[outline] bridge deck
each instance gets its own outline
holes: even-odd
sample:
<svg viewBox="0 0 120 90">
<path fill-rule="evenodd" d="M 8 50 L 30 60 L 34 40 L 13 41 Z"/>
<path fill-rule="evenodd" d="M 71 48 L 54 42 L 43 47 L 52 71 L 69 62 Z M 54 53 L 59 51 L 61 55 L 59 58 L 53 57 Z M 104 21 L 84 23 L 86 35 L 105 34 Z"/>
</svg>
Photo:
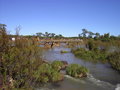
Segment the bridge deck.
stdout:
<svg viewBox="0 0 120 90">
<path fill-rule="evenodd" d="M 82 42 L 82 40 L 38 40 L 41 42 L 62 42 L 60 43 L 65 42 Z"/>
</svg>

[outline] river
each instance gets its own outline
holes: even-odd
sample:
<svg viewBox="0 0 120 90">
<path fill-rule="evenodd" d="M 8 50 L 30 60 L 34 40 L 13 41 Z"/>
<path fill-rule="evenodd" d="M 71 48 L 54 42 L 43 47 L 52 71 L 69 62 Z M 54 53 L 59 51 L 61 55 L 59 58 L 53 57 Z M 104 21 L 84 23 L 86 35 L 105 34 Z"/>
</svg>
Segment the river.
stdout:
<svg viewBox="0 0 120 90">
<path fill-rule="evenodd" d="M 78 79 L 71 77 L 67 75 L 65 75 L 65 79 L 64 80 L 57 83 L 51 83 L 47 84 L 44 86 L 37 89 L 38 90 L 120 90 L 120 73 L 113 69 L 112 68 L 110 64 L 106 63 L 107 64 L 100 63 L 96 63 L 90 62 L 83 60 L 80 59 L 75 57 L 74 54 L 73 55 L 70 51 L 72 50 L 69 48 L 59 47 L 55 47 L 51 49 L 45 51 L 44 54 L 43 58 L 49 61 L 59 60 L 66 61 L 70 64 L 73 63 L 79 64 L 84 66 L 88 68 L 90 72 L 90 73 L 87 78 Z M 67 51 L 70 53 L 60 53 L 61 50 Z"/>
</svg>

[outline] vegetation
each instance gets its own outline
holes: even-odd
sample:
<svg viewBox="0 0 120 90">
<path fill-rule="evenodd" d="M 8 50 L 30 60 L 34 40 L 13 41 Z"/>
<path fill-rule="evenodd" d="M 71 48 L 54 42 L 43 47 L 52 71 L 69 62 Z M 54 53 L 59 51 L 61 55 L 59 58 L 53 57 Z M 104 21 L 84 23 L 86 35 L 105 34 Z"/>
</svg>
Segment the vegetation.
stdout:
<svg viewBox="0 0 120 90">
<path fill-rule="evenodd" d="M 100 35 L 100 33 L 96 32 L 96 33 L 89 31 L 86 29 L 82 29 L 82 33 L 78 34 L 78 37 L 82 39 L 89 39 L 93 38 L 95 40 L 100 40 L 104 42 L 108 42 L 112 40 L 120 40 L 120 36 L 118 35 L 119 36 L 115 36 L 111 35 L 111 37 L 109 33 L 105 33 L 104 35 Z"/>
<path fill-rule="evenodd" d="M 33 74 L 33 77 L 38 81 L 43 83 L 50 82 L 55 82 L 63 79 L 63 75 L 61 74 L 57 71 L 55 71 L 57 70 L 53 68 L 52 65 L 44 63 L 45 64 L 43 64 L 39 66 L 37 71 Z"/>
<path fill-rule="evenodd" d="M 108 57 L 109 62 L 111 63 L 112 67 L 119 71 L 120 71 L 120 52 L 113 52 L 115 53 L 111 53 Z"/>
<path fill-rule="evenodd" d="M 88 69 L 84 67 L 77 64 L 71 64 L 67 67 L 66 72 L 67 74 L 73 77 L 79 78 L 84 77 L 86 77 L 88 72 Z"/>
<path fill-rule="evenodd" d="M 108 53 L 104 48 L 102 49 L 98 47 L 100 46 L 96 46 L 98 45 L 92 40 L 89 40 L 87 44 L 87 48 L 79 48 L 71 51 L 76 55 L 74 56 L 76 56 L 83 59 L 90 61 L 94 61 L 94 62 L 98 61 L 102 61 L 102 62 L 106 61 L 106 60 Z"/>
<path fill-rule="evenodd" d="M 68 53 L 68 51 L 64 51 L 62 50 L 59 52 L 64 53 Z"/>
<path fill-rule="evenodd" d="M 37 35 L 35 36 L 38 36 L 40 38 L 48 38 L 46 39 L 50 38 L 59 39 L 63 38 L 63 36 L 61 34 L 57 35 L 54 33 L 49 33 L 47 32 L 43 33 L 39 32 L 35 34 Z"/>
<path fill-rule="evenodd" d="M 10 35 L 7 34 L 6 29 L 6 25 L 2 24 L 0 24 L 0 59 L 0 77 L 4 78 L 2 80 L 3 87 L 4 86 L 10 88 L 33 88 L 32 86 L 39 82 L 42 83 L 51 82 L 55 82 L 62 79 L 62 74 L 58 73 L 60 72 L 55 70 L 57 69 L 52 67 L 55 66 L 54 63 L 52 65 L 44 63 L 41 57 L 42 55 L 42 49 L 39 47 L 37 46 L 39 45 L 36 39 L 37 38 L 30 38 L 22 37 L 18 35 L 18 31 L 17 29 L 17 34 L 15 38 L 15 41 L 12 41 Z"/>
<path fill-rule="evenodd" d="M 83 29 L 83 33 L 79 35 L 79 38 L 81 38 L 85 41 L 84 42 L 85 47 L 83 48 L 73 49 L 72 51 L 75 55 L 76 56 L 83 59 L 90 61 L 95 61 L 95 62 L 99 61 L 102 62 L 106 62 L 106 61 L 110 63 L 114 69 L 115 68 L 116 70 L 120 70 L 120 37 L 118 36 L 119 37 L 114 36 L 110 36 L 110 35 L 111 34 L 107 33 L 103 35 L 98 34 L 100 33 L 93 33 L 90 35 L 91 32 L 85 29 Z"/>
<path fill-rule="evenodd" d="M 101 35 L 98 33 L 94 33 L 85 29 L 81 30 L 84 32 L 81 34 L 79 34 L 79 37 L 64 37 L 61 35 L 56 35 L 52 33 L 45 32 L 45 34 L 41 33 L 37 33 L 37 36 L 20 36 L 18 32 L 19 28 L 16 29 L 16 35 L 9 35 L 6 30 L 6 25 L 4 24 L 0 24 L 0 79 L 2 79 L 2 87 L 10 88 L 11 89 L 15 88 L 18 89 L 22 88 L 26 89 L 27 88 L 31 89 L 33 88 L 35 84 L 40 83 L 40 84 L 50 82 L 56 82 L 63 79 L 64 75 L 60 73 L 60 70 L 67 67 L 66 72 L 69 75 L 73 77 L 79 78 L 80 77 L 86 77 L 88 72 L 88 69 L 84 67 L 77 64 L 72 64 L 68 66 L 68 63 L 64 61 L 63 62 L 59 61 L 54 61 L 50 64 L 43 61 L 42 58 L 42 49 L 43 48 L 39 47 L 38 40 L 36 37 L 48 39 L 62 39 L 60 38 L 69 39 L 83 39 L 84 45 L 85 43 L 85 48 L 83 48 L 73 49 L 72 51 L 77 57 L 92 61 L 107 61 L 111 63 L 112 67 L 120 71 L 120 37 L 110 36 L 109 33 L 103 34 L 105 35 Z M 117 49 L 114 53 L 114 51 L 110 53 L 109 50 L 112 46 L 116 47 Z M 67 53 L 67 51 L 61 51 L 61 53 Z M 71 45 L 78 45 L 71 42 Z M 12 40 L 12 37 L 16 38 L 14 39 L 16 40 Z"/>
<path fill-rule="evenodd" d="M 63 63 L 60 61 L 53 61 L 51 65 L 52 65 L 53 68 L 57 71 L 61 70 L 63 66 Z"/>
</svg>

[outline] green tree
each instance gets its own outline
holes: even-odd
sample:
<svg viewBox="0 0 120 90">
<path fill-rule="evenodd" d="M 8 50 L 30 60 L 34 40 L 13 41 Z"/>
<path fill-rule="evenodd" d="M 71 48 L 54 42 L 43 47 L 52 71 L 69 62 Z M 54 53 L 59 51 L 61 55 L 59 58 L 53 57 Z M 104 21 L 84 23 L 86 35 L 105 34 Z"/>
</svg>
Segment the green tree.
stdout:
<svg viewBox="0 0 120 90">
<path fill-rule="evenodd" d="M 52 38 L 55 37 L 55 33 L 51 33 L 51 36 Z"/>
<path fill-rule="evenodd" d="M 39 32 L 40 33 L 36 33 L 37 36 L 42 37 L 43 33 Z"/>
<path fill-rule="evenodd" d="M 99 38 L 100 37 L 100 33 L 95 33 L 96 36 L 94 37 Z"/>
<path fill-rule="evenodd" d="M 86 29 L 82 29 L 82 34 L 85 39 L 86 37 L 87 32 L 88 34 L 88 30 Z"/>
<path fill-rule="evenodd" d="M 92 38 L 94 34 L 93 32 L 89 31 L 88 30 L 88 35 L 89 33 L 88 38 Z"/>
<path fill-rule="evenodd" d="M 51 33 L 45 32 L 44 36 L 45 34 L 45 38 L 46 36 L 48 38 L 50 34 Z"/>
</svg>

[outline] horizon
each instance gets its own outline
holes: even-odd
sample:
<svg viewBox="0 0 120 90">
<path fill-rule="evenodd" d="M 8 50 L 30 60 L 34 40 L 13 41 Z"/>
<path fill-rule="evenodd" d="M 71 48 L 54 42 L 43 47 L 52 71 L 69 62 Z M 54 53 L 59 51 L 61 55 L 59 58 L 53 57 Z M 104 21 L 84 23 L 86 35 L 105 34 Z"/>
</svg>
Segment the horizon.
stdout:
<svg viewBox="0 0 120 90">
<path fill-rule="evenodd" d="M 6 24 L 7 26 L 7 30 L 11 32 L 11 34 L 15 34 L 15 28 L 20 25 L 21 27 L 20 35 L 32 35 L 37 33 L 38 32 L 42 32 L 42 33 L 46 32 L 58 34 L 61 34 L 66 37 L 71 37 L 78 36 L 79 33 L 81 33 L 83 28 L 84 28 L 95 33 L 97 32 L 101 34 L 108 33 L 110 33 L 110 35 L 114 35 L 116 36 L 120 35 L 120 10 L 120 1 L 118 0 L 0 0 L 0 13 L 1 11 L 0 18 L 0 23 L 2 24 Z"/>
</svg>

